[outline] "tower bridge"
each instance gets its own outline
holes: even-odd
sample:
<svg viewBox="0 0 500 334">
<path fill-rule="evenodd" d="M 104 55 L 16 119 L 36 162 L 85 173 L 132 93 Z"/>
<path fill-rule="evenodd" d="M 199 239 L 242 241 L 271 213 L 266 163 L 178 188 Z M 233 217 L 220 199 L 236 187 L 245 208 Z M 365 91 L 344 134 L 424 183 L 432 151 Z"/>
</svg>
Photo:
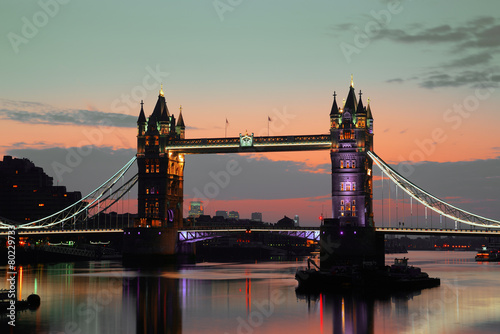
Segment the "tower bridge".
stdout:
<svg viewBox="0 0 500 334">
<path fill-rule="evenodd" d="M 130 252 L 172 253 L 177 241 L 193 240 L 206 234 L 212 236 L 217 231 L 195 231 L 183 226 L 183 197 L 185 154 L 246 153 L 288 151 L 329 150 L 331 160 L 331 197 L 332 205 L 331 218 L 324 221 L 324 231 L 333 234 L 348 231 L 357 237 L 346 243 L 358 244 L 362 241 L 362 235 L 371 240 L 375 233 L 430 234 L 438 233 L 452 235 L 474 235 L 485 234 L 496 235 L 500 226 L 500 221 L 483 217 L 461 209 L 447 203 L 420 188 L 400 175 L 375 154 L 373 147 L 374 129 L 374 119 L 369 101 L 364 106 L 361 93 L 357 97 L 352 80 L 344 103 L 339 105 L 334 94 L 330 115 L 329 133 L 310 135 L 266 136 L 255 136 L 252 132 L 229 138 L 205 138 L 185 139 L 185 125 L 181 107 L 177 118 L 169 111 L 162 87 L 156 103 L 151 114 L 147 118 L 142 101 L 137 124 L 137 154 L 123 168 L 90 194 L 68 208 L 36 221 L 19 223 L 0 218 L 0 229 L 7 229 L 14 226 L 19 230 L 37 230 L 64 226 L 67 232 L 79 222 L 86 220 L 107 209 L 121 199 L 138 183 L 138 217 L 134 223 L 135 233 L 124 231 Z M 373 166 L 374 162 L 391 181 L 410 198 L 410 205 L 422 205 L 439 216 L 440 221 L 444 218 L 455 222 L 455 229 L 438 228 L 430 229 L 395 228 L 379 226 L 374 220 L 373 207 Z M 304 237 L 319 238 L 319 231 L 307 232 L 305 228 L 302 232 L 288 231 L 290 235 L 300 233 Z M 125 183 L 125 174 L 135 162 L 138 167 L 138 174 L 131 176 Z M 475 227 L 470 229 L 458 228 L 457 223 Z M 158 244 L 161 249 L 151 249 L 151 244 Z M 363 249 L 369 253 L 374 249 Z M 163 229 L 159 234 L 156 229 Z"/>
</svg>

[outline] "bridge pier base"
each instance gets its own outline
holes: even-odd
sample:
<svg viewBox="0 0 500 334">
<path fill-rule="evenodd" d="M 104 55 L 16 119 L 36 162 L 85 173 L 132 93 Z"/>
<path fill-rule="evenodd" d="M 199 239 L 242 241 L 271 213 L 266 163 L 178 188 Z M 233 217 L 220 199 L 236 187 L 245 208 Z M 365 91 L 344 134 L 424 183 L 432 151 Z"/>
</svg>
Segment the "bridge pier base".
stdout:
<svg viewBox="0 0 500 334">
<path fill-rule="evenodd" d="M 178 229 L 174 227 L 152 228 L 146 228 L 137 227 L 124 229 L 123 242 L 123 259 L 124 263 L 138 264 L 143 265 L 159 265 L 171 263 L 176 263 L 180 261 L 179 256 L 186 257 L 186 254 L 178 254 L 177 249 L 177 239 Z"/>
<path fill-rule="evenodd" d="M 330 271 L 334 266 L 359 265 L 366 261 L 375 262 L 379 266 L 384 266 L 385 262 L 384 253 L 384 235 L 377 234 L 374 227 L 365 227 L 346 225 L 342 225 L 338 219 L 325 219 L 324 223 L 321 227 L 320 232 L 320 267 L 322 271 Z"/>
</svg>

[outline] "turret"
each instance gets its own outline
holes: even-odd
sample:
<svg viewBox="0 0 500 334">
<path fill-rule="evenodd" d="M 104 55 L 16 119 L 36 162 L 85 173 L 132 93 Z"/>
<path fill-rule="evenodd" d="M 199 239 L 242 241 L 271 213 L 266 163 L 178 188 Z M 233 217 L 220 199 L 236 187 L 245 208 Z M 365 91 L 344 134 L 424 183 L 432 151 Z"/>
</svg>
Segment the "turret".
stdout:
<svg viewBox="0 0 500 334">
<path fill-rule="evenodd" d="M 179 117 L 176 126 L 176 132 L 179 136 L 180 139 L 184 139 L 185 137 L 185 126 L 182 114 L 182 104 L 179 109 L 180 109 L 179 113 Z"/>
<path fill-rule="evenodd" d="M 370 99 L 368 99 L 368 102 L 366 110 L 367 110 L 367 127 L 370 134 L 373 134 L 373 118 L 370 105 Z"/>
<path fill-rule="evenodd" d="M 335 91 L 334 92 L 333 97 L 334 95 L 334 100 L 332 106 L 330 114 L 330 128 L 332 129 L 336 129 L 339 127 L 340 123 L 340 116 L 339 109 L 337 105 L 336 98 L 337 95 Z"/>
<path fill-rule="evenodd" d="M 361 99 L 362 93 L 360 89 L 359 94 L 359 102 L 357 107 L 356 118 L 356 127 L 359 128 L 365 128 L 366 124 L 366 111 L 363 105 L 362 98 Z"/>
<path fill-rule="evenodd" d="M 138 135 L 140 136 L 144 135 L 147 122 L 144 111 L 143 106 L 143 102 L 141 99 L 141 108 L 139 116 L 137 121 L 138 129 Z"/>
<path fill-rule="evenodd" d="M 356 116 L 357 105 L 357 101 L 353 84 L 352 75 L 351 77 L 351 82 L 349 92 L 343 108 L 342 117 L 342 123 L 344 123 L 344 121 L 348 121 L 352 123 L 354 119 Z"/>
</svg>

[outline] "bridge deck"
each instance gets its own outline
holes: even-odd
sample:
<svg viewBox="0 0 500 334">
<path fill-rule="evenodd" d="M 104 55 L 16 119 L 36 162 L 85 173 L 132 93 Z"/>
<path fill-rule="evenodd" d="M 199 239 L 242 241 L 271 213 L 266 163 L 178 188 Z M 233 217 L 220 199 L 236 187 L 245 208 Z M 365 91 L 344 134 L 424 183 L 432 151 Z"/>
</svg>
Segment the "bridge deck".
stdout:
<svg viewBox="0 0 500 334">
<path fill-rule="evenodd" d="M 495 235 L 500 237 L 500 230 L 468 229 L 447 229 L 425 228 L 403 228 L 381 227 L 376 227 L 376 232 L 387 234 L 414 235 L 447 235 L 490 236 Z M 123 233 L 124 229 L 107 229 L 67 230 L 59 230 L 43 229 L 39 230 L 29 229 L 18 230 L 18 236 L 42 235 L 75 234 Z M 306 234 L 319 234 L 320 227 L 275 228 L 271 227 L 256 227 L 250 229 L 253 232 L 272 232 L 287 233 L 291 235 L 302 233 Z M 185 228 L 178 230 L 179 234 L 186 233 L 209 233 L 244 232 L 248 230 L 246 227 L 226 227 L 203 227 Z M 0 232 L 0 236 L 8 236 L 8 231 L 4 230 Z"/>
</svg>

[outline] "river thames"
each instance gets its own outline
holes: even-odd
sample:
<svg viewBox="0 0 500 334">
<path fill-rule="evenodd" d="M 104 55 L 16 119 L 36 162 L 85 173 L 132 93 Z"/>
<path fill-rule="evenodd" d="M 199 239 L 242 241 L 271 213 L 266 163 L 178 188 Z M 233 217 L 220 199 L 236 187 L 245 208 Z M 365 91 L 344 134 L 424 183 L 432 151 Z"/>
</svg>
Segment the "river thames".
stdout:
<svg viewBox="0 0 500 334">
<path fill-rule="evenodd" d="M 500 265 L 496 263 L 475 263 L 474 252 L 425 251 L 413 251 L 403 255 L 410 257 L 410 264 L 420 267 L 431 276 L 441 278 L 441 286 L 415 293 L 373 298 L 358 294 L 304 296 L 296 294 L 294 274 L 297 268 L 305 264 L 305 260 L 246 263 L 208 263 L 153 269 L 123 268 L 120 262 L 111 261 L 29 265 L 19 267 L 19 295 L 23 299 L 33 292 L 41 296 L 41 305 L 38 310 L 17 312 L 15 332 L 2 317 L 1 333 L 208 333 L 465 333 L 498 333 L 500 326 Z M 388 264 L 394 259 L 395 255 L 385 255 Z"/>
</svg>

